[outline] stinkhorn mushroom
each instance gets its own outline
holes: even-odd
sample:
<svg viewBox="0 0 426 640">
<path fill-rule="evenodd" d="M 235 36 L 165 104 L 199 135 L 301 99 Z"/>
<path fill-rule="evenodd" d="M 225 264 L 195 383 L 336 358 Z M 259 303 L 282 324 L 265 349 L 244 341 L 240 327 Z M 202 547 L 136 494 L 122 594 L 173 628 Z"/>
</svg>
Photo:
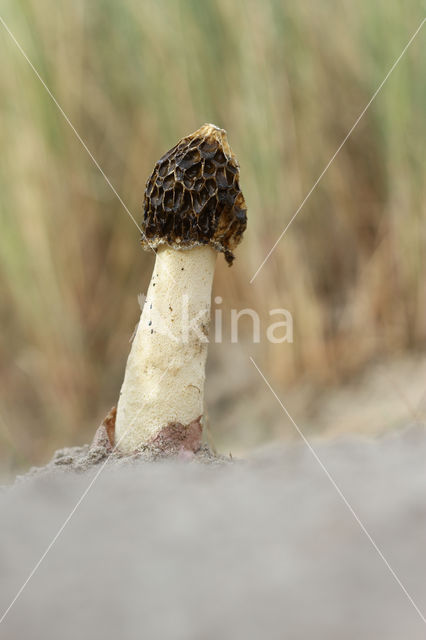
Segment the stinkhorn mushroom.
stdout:
<svg viewBox="0 0 426 640">
<path fill-rule="evenodd" d="M 211 124 L 206 124 L 192 134 L 182 139 L 158 161 L 146 185 L 142 244 L 156 252 L 155 265 L 140 319 L 132 344 L 117 408 L 115 442 L 118 449 L 125 453 L 152 446 L 166 454 L 182 450 L 196 451 L 200 448 L 203 422 L 205 373 L 210 317 L 211 291 L 217 252 L 222 252 L 230 266 L 233 260 L 233 250 L 240 241 L 246 226 L 246 206 L 239 184 L 239 165 L 229 145 L 225 131 Z"/>
</svg>

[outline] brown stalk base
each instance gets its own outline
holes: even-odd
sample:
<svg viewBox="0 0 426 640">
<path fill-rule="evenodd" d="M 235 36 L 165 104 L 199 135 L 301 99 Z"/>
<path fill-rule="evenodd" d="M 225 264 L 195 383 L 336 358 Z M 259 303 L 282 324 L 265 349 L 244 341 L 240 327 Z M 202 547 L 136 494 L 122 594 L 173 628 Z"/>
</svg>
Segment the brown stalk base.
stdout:
<svg viewBox="0 0 426 640">
<path fill-rule="evenodd" d="M 103 447 L 109 452 L 113 451 L 115 438 L 115 425 L 117 409 L 113 406 L 97 430 L 91 444 L 91 448 Z"/>
<path fill-rule="evenodd" d="M 202 443 L 202 434 L 201 415 L 187 426 L 180 423 L 171 423 L 166 426 L 153 438 L 130 455 L 141 452 L 150 454 L 156 457 L 180 456 L 189 457 L 196 453 L 200 450 Z M 94 437 L 90 449 L 102 448 L 109 453 L 113 452 L 116 446 L 115 441 L 115 431 L 116 407 L 114 406 L 107 415 L 97 430 Z M 118 446 L 117 453 L 121 453 Z"/>
<path fill-rule="evenodd" d="M 192 454 L 197 452 L 201 447 L 202 432 L 201 415 L 195 420 L 188 425 L 183 425 L 180 423 L 172 423 L 162 428 L 156 436 L 141 449 L 143 450 L 151 450 L 158 455 L 163 456 L 178 455 L 187 453 Z"/>
<path fill-rule="evenodd" d="M 108 462 L 115 465 L 137 464 L 172 458 L 186 462 L 195 462 L 203 464 L 222 464 L 231 462 L 230 458 L 222 456 L 211 450 L 207 444 L 201 443 L 201 416 L 186 426 L 179 424 L 169 424 L 161 430 L 159 434 L 143 447 L 129 454 L 122 453 L 116 446 L 114 441 L 115 429 L 116 407 L 113 407 L 98 428 L 91 444 L 78 447 L 69 447 L 56 451 L 52 459 L 44 468 L 32 468 L 27 475 L 32 476 L 36 474 L 48 473 L 55 469 L 60 469 L 64 471 L 85 472 Z"/>
</svg>

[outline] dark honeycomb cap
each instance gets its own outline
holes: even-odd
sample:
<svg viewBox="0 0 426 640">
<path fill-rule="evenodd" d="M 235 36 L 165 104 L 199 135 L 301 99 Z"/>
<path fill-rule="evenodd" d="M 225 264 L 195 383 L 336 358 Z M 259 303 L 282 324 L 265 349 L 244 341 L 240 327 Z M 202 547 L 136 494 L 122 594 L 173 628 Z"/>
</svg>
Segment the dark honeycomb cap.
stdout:
<svg viewBox="0 0 426 640">
<path fill-rule="evenodd" d="M 176 249 L 188 249 L 195 246 L 210 245 L 219 252 L 223 252 L 228 263 L 232 264 L 234 258 L 233 251 L 241 240 L 247 221 L 245 201 L 239 185 L 239 165 L 229 145 L 225 131 L 211 124 L 205 124 L 198 130 L 182 139 L 158 161 L 146 186 L 142 229 L 144 236 L 141 243 L 147 248 L 157 248 L 162 245 L 167 245 Z"/>
</svg>

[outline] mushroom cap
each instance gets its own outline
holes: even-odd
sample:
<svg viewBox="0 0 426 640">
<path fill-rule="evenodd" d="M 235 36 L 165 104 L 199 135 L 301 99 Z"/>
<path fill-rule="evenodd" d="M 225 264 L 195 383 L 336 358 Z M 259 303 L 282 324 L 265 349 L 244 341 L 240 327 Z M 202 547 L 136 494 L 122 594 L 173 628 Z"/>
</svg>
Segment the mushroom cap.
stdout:
<svg viewBox="0 0 426 640">
<path fill-rule="evenodd" d="M 210 245 L 219 252 L 223 252 L 228 263 L 232 264 L 234 257 L 232 252 L 241 240 L 247 221 L 245 201 L 239 185 L 239 165 L 229 145 L 225 131 L 211 124 L 205 124 L 195 132 L 183 138 L 157 162 L 151 175 L 147 182 L 144 200 L 144 217 L 142 225 L 144 247 L 156 249 L 163 244 L 181 250 L 203 245 Z"/>
</svg>

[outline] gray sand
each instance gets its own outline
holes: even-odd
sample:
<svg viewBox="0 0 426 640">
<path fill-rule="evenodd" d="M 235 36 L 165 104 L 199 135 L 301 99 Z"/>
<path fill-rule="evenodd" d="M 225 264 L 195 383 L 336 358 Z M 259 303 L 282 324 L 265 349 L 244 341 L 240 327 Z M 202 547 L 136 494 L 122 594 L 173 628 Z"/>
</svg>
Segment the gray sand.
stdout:
<svg viewBox="0 0 426 640">
<path fill-rule="evenodd" d="M 247 462 L 221 462 L 204 453 L 200 458 L 151 462 L 143 459 L 109 461 L 0 627 L 1 640 L 30 639 L 57 640 L 134 638 L 186 640 L 223 639 L 363 639 L 412 640 L 426 637 L 426 626 L 305 444 L 270 447 Z M 334 442 L 314 442 L 316 451 L 422 612 L 426 615 L 426 429 L 418 426 L 376 441 L 345 437 Z M 88 447 L 64 452 L 45 470 L 28 476 L 1 492 L 0 608 L 3 613 L 102 464 L 102 452 L 89 453 Z"/>
</svg>

